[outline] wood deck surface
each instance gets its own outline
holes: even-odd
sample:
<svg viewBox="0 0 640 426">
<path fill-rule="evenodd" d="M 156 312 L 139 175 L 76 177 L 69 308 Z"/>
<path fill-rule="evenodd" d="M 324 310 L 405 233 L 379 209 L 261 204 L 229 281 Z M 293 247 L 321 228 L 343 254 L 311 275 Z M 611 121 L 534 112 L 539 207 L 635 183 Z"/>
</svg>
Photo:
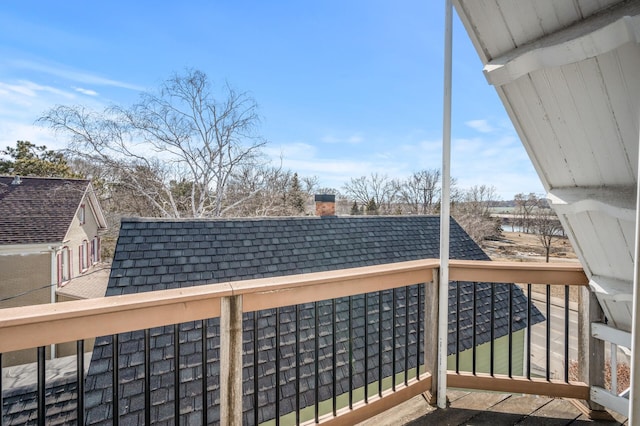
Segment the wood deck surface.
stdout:
<svg viewBox="0 0 640 426">
<path fill-rule="evenodd" d="M 463 425 L 489 425 L 493 426 L 512 425 L 547 425 L 551 426 L 560 425 L 607 425 L 611 426 L 628 424 L 625 418 L 616 413 L 612 413 L 612 420 L 590 420 L 569 400 L 527 395 L 515 395 L 499 393 L 487 393 L 450 390 L 447 394 L 449 402 L 448 409 L 437 409 L 429 405 L 422 396 L 418 396 L 393 409 L 379 415 L 360 424 L 360 426 L 389 426 L 404 425 L 411 426 L 434 425 L 448 425 L 452 426 Z"/>
</svg>

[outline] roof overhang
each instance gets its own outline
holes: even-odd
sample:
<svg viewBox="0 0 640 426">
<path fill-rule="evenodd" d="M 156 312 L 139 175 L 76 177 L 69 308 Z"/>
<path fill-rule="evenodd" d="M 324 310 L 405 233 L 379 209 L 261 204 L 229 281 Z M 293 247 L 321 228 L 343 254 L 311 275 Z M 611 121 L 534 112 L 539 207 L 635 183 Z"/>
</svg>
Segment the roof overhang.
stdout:
<svg viewBox="0 0 640 426">
<path fill-rule="evenodd" d="M 39 254 L 51 252 L 56 250 L 64 244 L 58 241 L 58 242 L 41 243 L 33 244 L 22 244 L 4 245 L 0 246 L 0 256 L 19 255 L 26 255 Z"/>
</svg>

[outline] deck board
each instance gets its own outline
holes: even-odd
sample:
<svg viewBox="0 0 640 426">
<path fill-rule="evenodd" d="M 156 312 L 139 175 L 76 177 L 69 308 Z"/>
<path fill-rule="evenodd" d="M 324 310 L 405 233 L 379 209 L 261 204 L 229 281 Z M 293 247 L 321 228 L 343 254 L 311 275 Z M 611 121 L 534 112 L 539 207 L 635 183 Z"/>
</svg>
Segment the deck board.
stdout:
<svg viewBox="0 0 640 426">
<path fill-rule="evenodd" d="M 430 406 L 422 396 L 418 396 L 407 402 L 360 424 L 360 426 L 388 426 L 405 425 L 409 426 L 440 425 L 456 426 L 461 425 L 472 425 L 476 426 L 487 425 L 493 426 L 522 425 L 573 425 L 606 426 L 627 425 L 626 419 L 621 416 L 614 414 L 616 421 L 599 421 L 589 420 L 569 400 L 539 396 L 476 392 L 452 390 L 447 393 L 449 404 L 446 409 L 437 409 Z"/>
</svg>

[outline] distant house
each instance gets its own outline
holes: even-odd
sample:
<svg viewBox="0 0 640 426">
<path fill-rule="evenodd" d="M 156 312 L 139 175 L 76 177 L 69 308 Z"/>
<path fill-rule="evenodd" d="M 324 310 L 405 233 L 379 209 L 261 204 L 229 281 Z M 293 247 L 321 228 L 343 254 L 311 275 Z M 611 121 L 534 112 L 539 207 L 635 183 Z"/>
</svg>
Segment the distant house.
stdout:
<svg viewBox="0 0 640 426">
<path fill-rule="evenodd" d="M 0 308 L 57 302 L 56 291 L 63 288 L 74 279 L 90 271 L 94 265 L 100 261 L 100 233 L 107 225 L 90 181 L 77 179 L 6 176 L 0 176 Z M 30 361 L 31 357 L 26 358 L 16 353 L 2 358 L 5 366 L 20 361 Z"/>
<path fill-rule="evenodd" d="M 111 296 L 238 280 L 299 274 L 439 257 L 439 218 L 430 216 L 331 216 L 313 217 L 206 220 L 173 220 L 131 219 L 122 221 L 106 295 Z M 294 335 L 299 332 L 301 352 L 313 354 L 314 314 L 322 330 L 331 330 L 333 309 L 343 319 L 348 301 L 339 298 L 333 308 L 331 302 L 300 305 L 300 325 L 293 326 L 295 307 L 281 308 L 278 316 L 281 327 L 280 337 L 279 380 L 275 375 L 275 310 L 262 311 L 255 317 L 245 313 L 245 370 L 243 386 L 245 390 L 245 424 L 254 424 L 254 400 L 259 423 L 275 418 L 274 385 L 277 379 L 282 383 L 280 416 L 290 412 L 295 388 L 288 380 L 295 365 Z M 424 308 L 423 298 L 415 297 L 419 289 L 417 285 L 408 288 L 382 292 L 367 299 L 353 297 L 354 352 L 363 351 L 365 309 L 376 319 L 381 305 L 384 312 L 383 329 L 382 342 L 367 349 L 375 365 L 379 348 L 384 354 L 384 365 L 354 379 L 357 387 L 378 380 L 379 370 L 383 378 L 392 375 L 390 354 L 397 345 L 392 338 L 390 308 L 394 304 L 409 323 L 409 339 L 422 334 L 424 328 L 416 313 Z M 180 398 L 181 424 L 200 424 L 202 417 L 201 322 L 180 325 Z M 173 424 L 174 348 L 173 327 L 161 327 L 150 332 L 151 371 L 154 375 L 151 386 L 151 418 L 154 423 Z M 145 418 L 141 391 L 144 387 L 144 377 L 140 374 L 145 336 L 141 331 L 119 334 L 120 422 L 133 424 Z M 113 414 L 111 399 L 112 337 L 97 338 L 86 382 L 87 424 L 110 424 Z M 476 297 L 477 323 L 480 334 L 476 335 L 476 345 L 488 344 L 491 334 L 488 318 L 494 314 L 496 340 L 509 335 L 506 285 L 497 285 L 495 311 L 490 310 L 491 284 L 479 284 Z M 219 345 L 218 320 L 207 321 L 207 393 L 209 421 L 216 421 L 220 416 L 215 402 L 219 397 L 217 360 Z M 303 378 L 298 391 L 305 407 L 314 404 L 313 372 L 317 361 L 320 375 L 331 374 L 331 357 L 306 355 L 300 366 Z M 451 257 L 457 259 L 490 260 L 454 221 L 451 225 Z M 460 283 L 462 316 L 459 348 L 465 350 L 471 347 L 472 283 Z M 523 348 L 527 301 L 521 290 L 515 287 L 512 331 Z M 337 362 L 338 390 L 346 386 L 348 363 L 344 350 L 340 350 Z M 336 321 L 337 345 L 345 347 L 347 321 Z M 449 353 L 456 352 L 455 313 L 450 313 Z M 331 397 L 331 384 L 322 379 L 319 386 L 320 402 Z M 419 357 L 413 348 L 406 361 L 409 368 L 415 368 Z M 262 394 L 253 395 L 253 379 L 256 373 Z M 397 349 L 396 365 L 403 365 L 405 353 Z M 254 357 L 253 333 L 258 336 L 260 349 Z M 449 299 L 454 309 L 456 301 L 454 284 Z M 541 321 L 542 315 L 534 308 L 533 323 Z"/>
</svg>

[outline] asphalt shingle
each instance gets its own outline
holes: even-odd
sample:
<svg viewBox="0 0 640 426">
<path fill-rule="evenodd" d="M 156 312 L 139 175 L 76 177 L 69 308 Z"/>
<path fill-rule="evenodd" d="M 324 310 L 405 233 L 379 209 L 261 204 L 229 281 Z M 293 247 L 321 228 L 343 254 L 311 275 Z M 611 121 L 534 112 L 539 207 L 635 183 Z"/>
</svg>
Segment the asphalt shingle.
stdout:
<svg viewBox="0 0 640 426">
<path fill-rule="evenodd" d="M 426 216 L 322 217 L 207 220 L 172 220 L 130 219 L 122 222 L 107 292 L 108 296 L 255 278 L 289 275 L 439 257 L 439 218 Z M 416 343 L 423 335 L 423 325 L 417 315 L 424 310 L 422 297 L 418 297 L 419 286 L 351 297 L 352 323 L 348 320 L 349 298 L 244 314 L 244 367 L 243 374 L 245 425 L 254 423 L 254 374 L 258 375 L 258 419 L 263 422 L 275 417 L 276 382 L 280 382 L 279 415 L 285 415 L 295 407 L 295 395 L 299 394 L 302 407 L 314 405 L 317 367 L 320 401 L 333 397 L 334 380 L 338 394 L 349 389 L 349 350 L 355 355 L 354 371 L 365 372 L 365 335 L 367 342 L 367 382 L 373 382 L 392 374 L 394 353 L 396 371 L 416 367 L 422 356 Z M 173 424 L 174 375 L 175 365 L 172 326 L 151 330 L 152 420 L 158 424 Z M 202 322 L 180 324 L 180 410 L 183 423 L 202 415 Z M 144 371 L 135 355 L 141 352 L 142 331 L 120 334 L 120 420 L 134 422 L 145 416 L 138 392 L 144 379 Z M 111 424 L 111 374 L 111 337 L 97 338 L 86 385 L 89 396 L 86 403 L 88 424 Z M 215 422 L 219 415 L 219 319 L 204 321 L 207 327 L 206 355 L 208 419 Z M 472 283 L 451 285 L 449 300 L 452 312 L 449 318 L 449 353 L 455 352 L 456 308 L 456 285 L 460 286 L 461 349 L 471 348 Z M 490 260 L 456 222 L 451 223 L 451 257 L 456 259 Z M 475 337 L 478 344 L 489 341 L 491 284 L 478 284 L 476 295 L 478 311 L 477 324 L 482 331 Z M 496 338 L 507 334 L 507 285 L 495 285 L 495 294 L 501 297 L 495 302 Z M 513 332 L 526 327 L 526 299 L 518 288 L 513 289 L 515 311 Z M 276 318 L 279 318 L 281 347 L 276 351 Z M 364 386 L 364 375 L 353 376 L 354 386 Z M 333 371 L 333 326 L 335 330 L 336 372 Z M 299 361 L 300 381 L 296 389 L 295 368 Z M 405 339 L 409 341 L 408 357 L 405 361 Z M 534 322 L 543 318 L 536 310 Z M 300 350 L 296 354 L 296 334 Z M 316 321 L 320 332 L 316 340 Z M 395 305 L 396 319 L 391 316 Z M 320 350 L 315 354 L 316 343 Z"/>
<path fill-rule="evenodd" d="M 76 212 L 89 186 L 89 180 L 74 179 L 21 177 L 19 184 L 13 184 L 15 177 L 0 176 L 0 216 L 3 222 L 0 228 L 0 245 L 46 243 L 63 241 Z"/>
</svg>

